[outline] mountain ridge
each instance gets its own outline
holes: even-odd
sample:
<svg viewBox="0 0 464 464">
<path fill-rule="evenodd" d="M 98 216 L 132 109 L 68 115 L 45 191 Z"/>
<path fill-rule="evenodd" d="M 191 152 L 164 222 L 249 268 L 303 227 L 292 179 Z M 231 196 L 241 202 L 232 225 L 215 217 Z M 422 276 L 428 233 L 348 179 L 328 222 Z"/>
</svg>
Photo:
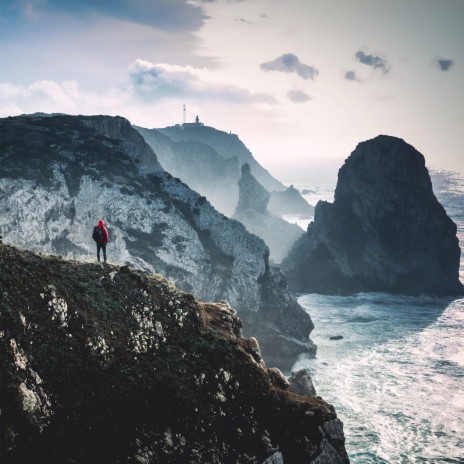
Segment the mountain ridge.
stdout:
<svg viewBox="0 0 464 464">
<path fill-rule="evenodd" d="M 2 165 L 0 181 L 0 205 L 4 212 L 0 218 L 0 231 L 6 242 L 32 249 L 59 254 L 67 257 L 88 259 L 95 255 L 94 244 L 91 239 L 91 229 L 103 217 L 109 226 L 110 240 L 108 255 L 110 261 L 133 266 L 153 272 L 161 271 L 170 278 L 183 290 L 192 292 L 203 300 L 228 300 L 239 312 L 244 322 L 246 335 L 254 335 L 261 341 L 263 353 L 269 364 L 289 368 L 301 351 L 314 356 L 316 348 L 308 338 L 313 326 L 309 317 L 286 288 L 285 278 L 269 264 L 267 247 L 261 239 L 247 232 L 243 225 L 218 213 L 207 200 L 162 169 L 155 155 L 143 138 L 125 118 L 101 116 L 32 116 L 0 119 L 0 161 Z"/>
</svg>

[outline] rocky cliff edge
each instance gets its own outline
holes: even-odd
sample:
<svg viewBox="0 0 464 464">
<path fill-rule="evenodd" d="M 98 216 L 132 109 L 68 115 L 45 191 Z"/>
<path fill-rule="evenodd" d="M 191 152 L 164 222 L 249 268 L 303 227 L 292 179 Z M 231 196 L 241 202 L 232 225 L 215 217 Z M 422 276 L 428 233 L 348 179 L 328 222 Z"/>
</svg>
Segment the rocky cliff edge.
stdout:
<svg viewBox="0 0 464 464">
<path fill-rule="evenodd" d="M 124 264 L 153 272 L 162 272 L 180 288 L 206 301 L 228 300 L 244 320 L 244 332 L 262 340 L 263 355 L 269 365 L 289 370 L 300 353 L 315 354 L 315 346 L 308 338 L 313 326 L 310 318 L 286 288 L 285 279 L 269 265 L 269 250 L 262 240 L 248 232 L 243 225 L 218 213 L 207 200 L 161 168 L 154 153 L 141 136 L 125 118 L 100 116 L 33 115 L 0 119 L 0 231 L 6 242 L 26 248 L 83 260 L 95 260 L 95 246 L 90 233 L 100 218 L 106 221 L 110 235 L 108 250 L 109 261 L 116 264 Z"/>
<path fill-rule="evenodd" d="M 0 245 L 0 276 L 0 459 L 2 463 L 142 463 L 282 463 L 347 463 L 342 426 L 332 407 L 317 397 L 299 395 L 288 391 L 288 383 L 278 370 L 265 368 L 256 340 L 241 338 L 241 322 L 227 303 L 198 303 L 191 294 L 181 292 L 161 276 L 110 265 L 82 264 Z"/>
</svg>

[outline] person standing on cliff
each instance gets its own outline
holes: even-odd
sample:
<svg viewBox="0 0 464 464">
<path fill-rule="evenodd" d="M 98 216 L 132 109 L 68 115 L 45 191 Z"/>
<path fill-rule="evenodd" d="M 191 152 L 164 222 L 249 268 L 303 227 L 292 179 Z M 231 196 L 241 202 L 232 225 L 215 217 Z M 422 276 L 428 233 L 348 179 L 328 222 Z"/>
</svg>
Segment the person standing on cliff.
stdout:
<svg viewBox="0 0 464 464">
<path fill-rule="evenodd" d="M 96 243 L 97 247 L 97 258 L 100 263 L 100 250 L 102 250 L 105 264 L 107 260 L 106 251 L 106 246 L 109 240 L 108 230 L 105 228 L 104 221 L 100 220 L 97 226 L 94 227 L 92 236 Z"/>
</svg>

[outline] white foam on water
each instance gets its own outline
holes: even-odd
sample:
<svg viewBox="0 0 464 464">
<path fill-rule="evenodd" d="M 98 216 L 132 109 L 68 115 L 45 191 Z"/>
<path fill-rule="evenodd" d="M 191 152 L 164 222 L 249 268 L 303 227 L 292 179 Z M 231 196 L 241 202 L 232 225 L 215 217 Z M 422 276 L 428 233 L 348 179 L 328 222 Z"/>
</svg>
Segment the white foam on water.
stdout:
<svg viewBox="0 0 464 464">
<path fill-rule="evenodd" d="M 298 300 L 312 317 L 315 327 L 311 337 L 318 346 L 317 360 L 309 360 L 302 356 L 292 369 L 310 368 L 318 395 L 334 405 L 344 425 L 347 447 L 352 464 L 464 464 L 464 299 L 443 299 L 426 296 L 412 297 L 373 293 L 345 297 L 316 295 L 302 295 Z M 461 248 L 464 252 L 464 179 L 459 174 L 436 170 L 431 175 L 435 195 L 456 224 Z M 294 185 L 300 189 L 310 189 L 303 197 L 314 206 L 320 200 L 333 201 L 334 183 L 318 186 Z M 464 253 L 461 253 L 460 279 L 464 282 Z M 330 341 L 330 337 L 342 335 L 342 339 Z"/>
<path fill-rule="evenodd" d="M 310 312 L 316 327 L 311 338 L 318 344 L 318 355 L 316 360 L 299 359 L 293 369 L 310 367 L 317 392 L 336 407 L 337 413 L 344 423 L 348 449 L 352 463 L 428 463 L 463 462 L 464 452 L 464 401 L 462 397 L 464 385 L 464 367 L 452 359 L 464 349 L 464 299 L 455 300 L 426 297 L 406 297 L 381 294 L 361 294 L 351 297 L 335 297 L 315 295 L 302 295 L 298 301 Z M 334 341 L 329 339 L 336 332 L 342 332 L 343 340 Z M 360 317 L 371 322 L 359 323 Z"/>
</svg>

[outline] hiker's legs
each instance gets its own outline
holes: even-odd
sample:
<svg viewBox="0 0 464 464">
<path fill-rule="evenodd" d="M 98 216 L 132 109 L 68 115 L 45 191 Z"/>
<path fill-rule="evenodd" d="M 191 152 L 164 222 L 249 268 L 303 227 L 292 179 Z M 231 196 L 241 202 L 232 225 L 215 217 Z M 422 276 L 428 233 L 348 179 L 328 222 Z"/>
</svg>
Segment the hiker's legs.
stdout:
<svg viewBox="0 0 464 464">
<path fill-rule="evenodd" d="M 101 247 L 103 251 L 103 255 L 104 261 L 105 263 L 107 259 L 106 254 L 106 243 L 102 244 L 101 243 Z"/>
<path fill-rule="evenodd" d="M 97 258 L 99 262 L 100 260 L 100 250 L 102 247 L 103 246 L 99 243 L 97 243 Z M 104 251 L 104 254 L 106 260 L 106 251 Z"/>
</svg>

